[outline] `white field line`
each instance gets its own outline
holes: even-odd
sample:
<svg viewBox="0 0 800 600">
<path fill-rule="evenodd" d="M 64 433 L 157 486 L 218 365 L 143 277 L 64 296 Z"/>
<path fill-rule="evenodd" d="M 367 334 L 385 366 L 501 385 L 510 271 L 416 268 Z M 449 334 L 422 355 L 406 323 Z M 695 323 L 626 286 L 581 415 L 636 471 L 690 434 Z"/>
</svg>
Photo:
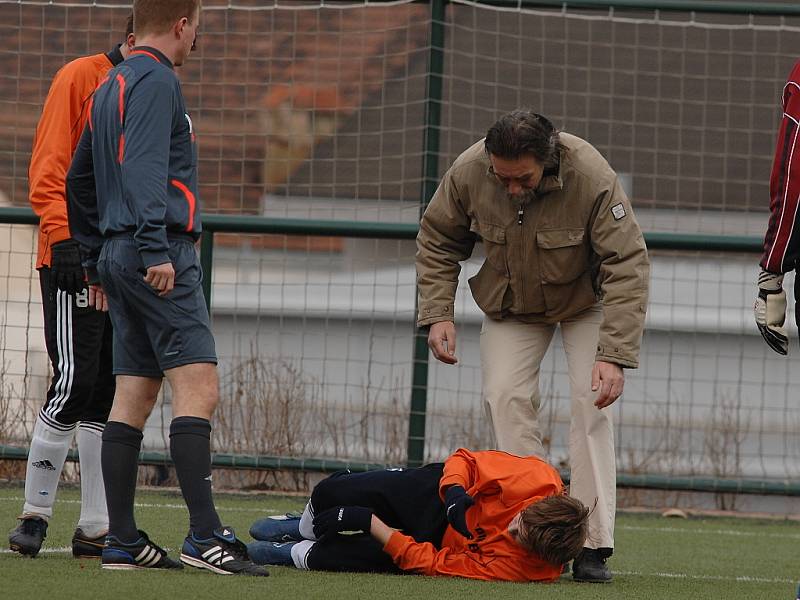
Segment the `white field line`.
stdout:
<svg viewBox="0 0 800 600">
<path fill-rule="evenodd" d="M 615 530 L 638 531 L 668 533 L 675 533 L 699 535 L 708 535 L 710 534 L 723 536 L 746 537 L 753 537 L 779 539 L 800 540 L 800 534 L 782 533 L 767 533 L 740 531 L 732 529 L 711 529 L 668 527 L 653 527 L 618 525 Z"/>
<path fill-rule="evenodd" d="M 616 576 L 631 576 L 656 577 L 670 579 L 702 580 L 705 581 L 729 581 L 745 583 L 776 583 L 780 584 L 789 583 L 795 584 L 797 579 L 781 578 L 772 578 L 745 576 L 702 575 L 697 575 L 681 573 L 656 572 L 652 573 L 646 573 L 635 571 L 617 571 L 612 569 L 612 573 Z"/>
<path fill-rule="evenodd" d="M 276 513 L 272 512 L 268 513 L 269 507 L 258 508 L 232 507 L 226 507 L 221 509 L 224 512 L 262 513 L 266 516 L 276 516 L 285 514 L 285 512 Z M 178 509 L 187 510 L 185 504 L 155 503 L 140 503 L 136 502 L 134 507 L 141 508 L 157 508 Z M 0 501 L 25 502 L 23 497 L 10 496 L 12 497 L 0 497 Z M 80 500 L 63 499 L 57 499 L 56 503 L 75 504 L 80 504 Z"/>
</svg>

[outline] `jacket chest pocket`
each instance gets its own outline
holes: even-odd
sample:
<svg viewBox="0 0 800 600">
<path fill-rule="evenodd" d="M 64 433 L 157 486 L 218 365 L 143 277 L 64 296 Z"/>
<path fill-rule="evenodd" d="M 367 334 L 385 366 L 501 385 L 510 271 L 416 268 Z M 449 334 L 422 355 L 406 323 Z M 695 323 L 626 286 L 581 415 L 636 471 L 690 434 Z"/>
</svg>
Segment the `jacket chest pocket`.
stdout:
<svg viewBox="0 0 800 600">
<path fill-rule="evenodd" d="M 537 231 L 536 240 L 539 253 L 539 259 L 541 276 L 543 283 L 564 284 L 573 281 L 589 269 L 589 257 L 588 246 L 585 242 L 585 231 L 581 229 L 559 229 L 551 230 Z"/>
<path fill-rule="evenodd" d="M 507 253 L 507 248 L 505 228 L 500 226 L 487 223 L 480 223 L 473 220 L 470 226 L 470 231 L 478 234 L 483 241 L 484 250 L 486 257 L 486 262 L 495 270 L 505 275 L 508 275 Z"/>
</svg>

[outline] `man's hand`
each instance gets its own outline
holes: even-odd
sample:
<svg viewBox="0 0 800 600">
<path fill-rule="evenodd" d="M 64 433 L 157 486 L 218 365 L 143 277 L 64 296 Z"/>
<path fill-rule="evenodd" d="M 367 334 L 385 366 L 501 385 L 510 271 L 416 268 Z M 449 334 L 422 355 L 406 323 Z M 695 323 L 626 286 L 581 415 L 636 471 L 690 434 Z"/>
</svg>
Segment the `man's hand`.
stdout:
<svg viewBox="0 0 800 600">
<path fill-rule="evenodd" d="M 768 272 L 762 269 L 758 279 L 758 294 L 754 306 L 754 315 L 757 326 L 762 336 L 771 349 L 782 355 L 788 355 L 788 339 L 787 332 L 784 326 L 787 302 L 785 293 L 782 288 L 783 275 Z"/>
<path fill-rule="evenodd" d="M 148 267 L 146 273 L 144 281 L 160 293 L 157 294 L 161 297 L 165 296 L 173 289 L 174 285 L 175 273 L 172 265 L 170 262 Z"/>
<path fill-rule="evenodd" d="M 85 286 L 84 270 L 81 263 L 81 257 L 78 243 L 71 239 L 66 239 L 51 245 L 51 285 L 69 294 L 74 295 L 82 291 Z"/>
<path fill-rule="evenodd" d="M 315 537 L 320 540 L 324 535 L 340 533 L 346 531 L 362 531 L 366 533 L 370 533 L 370 529 L 372 517 L 372 511 L 366 508 L 354 506 L 340 506 L 328 509 L 316 515 L 313 521 L 313 529 Z"/>
<path fill-rule="evenodd" d="M 475 501 L 466 491 L 461 485 L 451 485 L 445 492 L 445 497 L 446 517 L 449 524 L 459 533 L 467 539 L 472 539 L 473 537 L 467 526 L 466 517 L 466 510 L 473 505 Z"/>
<path fill-rule="evenodd" d="M 430 327 L 428 339 L 428 344 L 435 358 L 444 363 L 449 364 L 455 364 L 458 362 L 455 355 L 456 345 L 456 332 L 454 322 L 450 321 L 443 321 L 432 324 Z"/>
<path fill-rule="evenodd" d="M 593 392 L 600 391 L 594 403 L 598 409 L 602 409 L 613 404 L 622 393 L 624 386 L 624 376 L 623 369 L 618 365 L 613 363 L 602 361 L 596 361 L 592 371 L 591 388 Z"/>
<path fill-rule="evenodd" d="M 102 288 L 97 285 L 90 284 L 88 288 L 88 300 L 89 306 L 94 307 L 97 311 L 106 312 L 108 311 L 108 303 L 107 298 Z"/>
</svg>

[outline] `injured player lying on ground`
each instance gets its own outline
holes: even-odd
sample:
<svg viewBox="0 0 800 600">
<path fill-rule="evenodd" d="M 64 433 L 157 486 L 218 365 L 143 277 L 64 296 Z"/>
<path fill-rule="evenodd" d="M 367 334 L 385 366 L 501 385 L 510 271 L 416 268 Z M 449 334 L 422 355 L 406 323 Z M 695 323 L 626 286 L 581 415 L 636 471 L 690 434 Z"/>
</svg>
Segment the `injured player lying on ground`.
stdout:
<svg viewBox="0 0 800 600">
<path fill-rule="evenodd" d="M 312 570 L 411 573 L 509 581 L 556 581 L 567 563 L 578 556 L 586 544 L 589 509 L 565 493 L 558 471 L 537 457 L 520 457 L 497 451 L 472 452 L 461 448 L 444 462 L 413 469 L 391 469 L 361 473 L 338 472 L 317 484 L 302 516 L 268 517 L 255 522 L 249 531 L 256 540 L 247 547 L 252 560 L 257 563 L 283 565 Z"/>
</svg>

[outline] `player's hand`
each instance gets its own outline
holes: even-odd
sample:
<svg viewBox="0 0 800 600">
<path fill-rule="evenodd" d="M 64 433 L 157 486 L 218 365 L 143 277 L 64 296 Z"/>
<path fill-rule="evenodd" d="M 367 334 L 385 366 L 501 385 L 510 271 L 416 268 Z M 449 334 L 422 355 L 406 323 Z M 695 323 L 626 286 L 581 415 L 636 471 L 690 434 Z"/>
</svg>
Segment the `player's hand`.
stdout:
<svg viewBox="0 0 800 600">
<path fill-rule="evenodd" d="M 85 288 L 85 276 L 78 243 L 71 239 L 66 239 L 51 245 L 51 286 L 73 295 L 77 294 Z"/>
<path fill-rule="evenodd" d="M 315 537 L 320 540 L 324 535 L 340 533 L 347 531 L 361 531 L 369 534 L 372 517 L 372 511 L 367 508 L 355 506 L 339 506 L 330 508 L 316 515 L 313 520 L 313 529 Z"/>
<path fill-rule="evenodd" d="M 754 315 L 757 326 L 762 336 L 771 349 L 782 355 L 788 355 L 788 338 L 786 329 L 784 325 L 787 305 L 786 295 L 782 287 L 783 275 L 768 272 L 762 269 L 758 279 L 758 294 L 754 306 Z"/>
<path fill-rule="evenodd" d="M 613 363 L 602 361 L 596 361 L 592 371 L 591 389 L 594 392 L 600 391 L 594 403 L 597 408 L 602 409 L 613 404 L 622 393 L 624 386 L 624 373 L 622 368 L 618 365 Z"/>
<path fill-rule="evenodd" d="M 455 355 L 456 345 L 456 332 L 454 322 L 450 321 L 441 321 L 431 325 L 429 331 L 428 344 L 435 358 L 444 363 L 449 364 L 456 364 L 458 361 Z"/>
<path fill-rule="evenodd" d="M 160 297 L 166 296 L 174 287 L 175 272 L 171 262 L 151 266 L 147 268 L 146 274 L 144 279 L 153 289 L 157 290 Z"/>
<path fill-rule="evenodd" d="M 108 303 L 107 298 L 103 290 L 100 286 L 91 284 L 88 288 L 88 300 L 89 306 L 94 307 L 97 311 L 106 312 L 108 311 Z"/>
<path fill-rule="evenodd" d="M 467 539 L 472 539 L 473 537 L 467 526 L 466 517 L 466 510 L 473 505 L 475 501 L 466 491 L 461 485 L 451 485 L 445 492 L 445 497 L 446 517 L 449 524 L 459 533 Z"/>
</svg>

